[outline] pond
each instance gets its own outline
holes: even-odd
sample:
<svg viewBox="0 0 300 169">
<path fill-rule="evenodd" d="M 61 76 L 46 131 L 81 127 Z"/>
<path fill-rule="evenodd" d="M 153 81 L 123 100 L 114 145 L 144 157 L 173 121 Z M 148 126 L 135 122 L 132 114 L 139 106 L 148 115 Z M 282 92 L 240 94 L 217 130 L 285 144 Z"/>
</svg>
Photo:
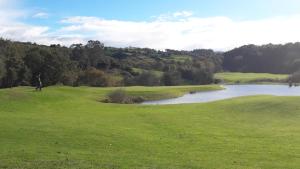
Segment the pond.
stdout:
<svg viewBox="0 0 300 169">
<path fill-rule="evenodd" d="M 202 103 L 216 101 L 221 100 L 238 97 L 244 96 L 261 95 L 287 96 L 300 96 L 300 87 L 290 87 L 287 85 L 224 85 L 225 90 L 210 91 L 204 92 L 200 92 L 193 94 L 187 94 L 181 97 L 172 99 L 153 101 L 147 101 L 141 104 L 150 105 L 159 105 L 174 104 L 197 103 Z"/>
</svg>

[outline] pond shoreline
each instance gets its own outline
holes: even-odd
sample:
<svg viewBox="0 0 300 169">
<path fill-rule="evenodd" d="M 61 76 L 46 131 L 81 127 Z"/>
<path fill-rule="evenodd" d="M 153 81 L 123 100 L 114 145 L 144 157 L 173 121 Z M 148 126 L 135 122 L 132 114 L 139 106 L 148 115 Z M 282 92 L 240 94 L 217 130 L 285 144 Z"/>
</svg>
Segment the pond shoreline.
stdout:
<svg viewBox="0 0 300 169">
<path fill-rule="evenodd" d="M 204 103 L 222 100 L 228 99 L 245 96 L 263 95 L 286 96 L 300 96 L 300 87 L 290 87 L 289 85 L 285 84 L 240 84 L 236 85 L 220 85 L 221 88 L 222 86 L 225 90 L 208 91 L 193 93 L 188 93 L 180 97 L 169 99 L 165 99 L 149 101 L 146 101 L 140 104 L 144 105 L 161 105 L 176 104 L 199 103 Z"/>
</svg>

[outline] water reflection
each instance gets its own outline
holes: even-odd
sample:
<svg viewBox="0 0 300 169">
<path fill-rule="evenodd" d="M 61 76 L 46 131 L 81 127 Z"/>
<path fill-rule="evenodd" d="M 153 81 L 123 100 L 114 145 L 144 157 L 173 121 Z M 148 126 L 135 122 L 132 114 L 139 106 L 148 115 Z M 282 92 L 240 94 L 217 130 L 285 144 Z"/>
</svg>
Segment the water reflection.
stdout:
<svg viewBox="0 0 300 169">
<path fill-rule="evenodd" d="M 142 103 L 144 104 L 151 105 L 156 104 L 160 105 L 169 104 L 173 104 L 194 103 L 201 103 L 214 101 L 226 99 L 243 96 L 260 95 L 265 95 L 286 96 L 300 96 L 300 87 L 290 87 L 287 85 L 227 85 L 223 86 L 226 90 L 213 91 L 194 93 L 196 94 L 187 94 L 181 97 L 177 98 L 164 100 L 154 101 L 149 101 Z"/>
</svg>

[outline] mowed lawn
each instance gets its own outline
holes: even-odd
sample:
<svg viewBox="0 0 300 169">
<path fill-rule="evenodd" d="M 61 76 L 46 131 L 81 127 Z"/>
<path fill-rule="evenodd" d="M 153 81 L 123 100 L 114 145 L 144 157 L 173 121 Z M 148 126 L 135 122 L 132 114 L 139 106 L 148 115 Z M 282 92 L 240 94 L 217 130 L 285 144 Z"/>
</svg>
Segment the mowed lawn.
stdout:
<svg viewBox="0 0 300 169">
<path fill-rule="evenodd" d="M 64 87 L 50 87 L 41 92 L 35 92 L 33 88 L 25 87 L 0 90 L 0 168 L 40 169 L 67 168 L 123 168 L 127 169 L 142 168 L 155 168 L 168 169 L 185 168 L 224 169 L 296 169 L 300 167 L 300 97 L 253 96 L 202 104 L 171 105 L 157 106 L 105 104 L 98 101 L 114 88 L 96 88 L 82 87 L 78 88 Z M 189 87 L 166 87 L 150 88 L 138 87 L 126 88 L 130 93 L 144 95 L 161 92 L 163 94 L 170 92 L 180 94 L 189 90 Z M 190 90 L 205 90 L 220 89 L 216 86 L 198 86 Z"/>
<path fill-rule="evenodd" d="M 289 75 L 283 74 L 278 74 L 260 73 L 238 73 L 230 72 L 226 72 L 224 73 L 217 73 L 215 74 L 215 78 L 223 80 L 227 83 L 248 83 L 255 82 L 253 83 L 262 82 L 273 82 L 279 81 L 277 82 L 284 81 L 289 77 Z"/>
</svg>

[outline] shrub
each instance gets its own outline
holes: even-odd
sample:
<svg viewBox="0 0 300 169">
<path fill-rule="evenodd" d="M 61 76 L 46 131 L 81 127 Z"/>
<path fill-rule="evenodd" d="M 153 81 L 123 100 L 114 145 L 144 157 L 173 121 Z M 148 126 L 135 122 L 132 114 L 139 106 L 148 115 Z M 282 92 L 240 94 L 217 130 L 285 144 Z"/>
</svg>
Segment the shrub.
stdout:
<svg viewBox="0 0 300 169">
<path fill-rule="evenodd" d="M 118 90 L 113 91 L 107 95 L 107 100 L 106 98 L 105 102 L 110 103 L 129 104 L 138 103 L 140 103 L 144 101 L 143 97 L 134 97 L 129 95 L 126 91 L 122 89 L 118 89 Z"/>
<path fill-rule="evenodd" d="M 165 72 L 162 78 L 162 83 L 163 81 L 164 85 L 169 86 L 174 86 L 178 85 L 183 84 L 183 81 L 181 77 L 181 73 L 179 72 Z"/>
<path fill-rule="evenodd" d="M 112 103 L 128 104 L 133 103 L 132 99 L 123 89 L 120 89 L 116 90 L 112 92 L 107 95 L 107 102 Z"/>
<path fill-rule="evenodd" d="M 161 78 L 159 76 L 152 72 L 144 72 L 142 73 L 138 76 L 136 77 L 135 82 L 136 84 L 144 86 L 159 86 L 160 84 L 160 82 Z"/>
<path fill-rule="evenodd" d="M 182 75 L 182 78 L 189 82 L 193 85 L 199 85 L 210 84 L 214 82 L 213 75 L 213 73 L 209 71 L 199 68 L 200 69 L 192 68 L 186 68 L 188 69 L 184 69 L 180 70 Z"/>
<path fill-rule="evenodd" d="M 95 68 L 90 68 L 85 71 L 86 72 L 81 73 L 80 80 L 81 84 L 85 84 L 90 86 L 97 87 L 119 86 L 122 85 L 122 81 L 123 81 L 122 77 L 114 75 L 115 74 L 109 74 L 103 71 L 99 70 Z"/>
<path fill-rule="evenodd" d="M 216 79 L 218 78 L 214 79 L 214 84 L 219 84 L 223 83 L 223 80 L 221 79 Z"/>
<path fill-rule="evenodd" d="M 106 77 L 104 72 L 95 68 L 90 68 L 88 69 L 83 73 L 81 77 L 81 81 L 85 84 L 90 85 L 88 86 L 98 87 L 102 87 L 106 86 L 106 82 L 105 79 Z"/>
<path fill-rule="evenodd" d="M 141 103 L 145 101 L 145 99 L 143 97 L 139 96 L 137 97 L 132 97 L 132 101 L 135 103 Z"/>
<path fill-rule="evenodd" d="M 79 78 L 78 73 L 79 72 L 71 71 L 67 71 L 63 73 L 62 76 L 62 80 L 61 80 L 63 85 L 73 86 L 77 86 L 78 78 Z"/>
<path fill-rule="evenodd" d="M 259 83 L 263 82 L 278 83 L 283 83 L 287 82 L 287 79 L 275 79 L 265 78 L 261 78 L 263 79 L 258 79 L 249 81 L 249 83 Z"/>
<path fill-rule="evenodd" d="M 300 71 L 293 73 L 289 78 L 289 80 L 287 80 L 291 83 L 300 83 Z"/>
</svg>

